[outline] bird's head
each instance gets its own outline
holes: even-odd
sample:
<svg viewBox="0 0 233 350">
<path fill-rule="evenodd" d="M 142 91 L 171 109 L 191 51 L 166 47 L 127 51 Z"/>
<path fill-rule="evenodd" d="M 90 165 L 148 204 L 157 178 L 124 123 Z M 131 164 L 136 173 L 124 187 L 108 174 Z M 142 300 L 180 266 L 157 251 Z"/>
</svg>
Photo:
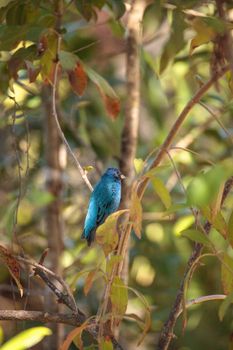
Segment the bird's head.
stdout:
<svg viewBox="0 0 233 350">
<path fill-rule="evenodd" d="M 121 174 L 120 170 L 116 168 L 108 168 L 104 174 L 105 177 L 105 175 L 111 177 L 112 177 L 119 180 L 122 180 L 126 177 L 122 174 Z"/>
</svg>

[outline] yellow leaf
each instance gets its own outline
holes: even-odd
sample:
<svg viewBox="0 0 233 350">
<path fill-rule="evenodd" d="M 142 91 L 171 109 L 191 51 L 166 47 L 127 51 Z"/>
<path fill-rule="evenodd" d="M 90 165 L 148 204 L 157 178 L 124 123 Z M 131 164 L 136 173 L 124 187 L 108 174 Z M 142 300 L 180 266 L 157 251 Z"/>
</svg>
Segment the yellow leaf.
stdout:
<svg viewBox="0 0 233 350">
<path fill-rule="evenodd" d="M 142 169 L 143 171 L 144 165 L 144 161 L 140 158 L 135 158 L 134 161 L 134 167 L 137 174 L 141 173 Z"/>
<path fill-rule="evenodd" d="M 120 210 L 114 213 L 107 217 L 106 221 L 101 225 L 98 228 L 96 232 L 96 241 L 101 245 L 105 255 L 106 256 L 115 249 L 118 243 L 119 238 L 117 230 L 117 221 L 120 216 L 124 213 L 129 212 L 127 211 L 129 210 L 125 209 L 124 210 Z"/>
<path fill-rule="evenodd" d="M 139 199 L 136 191 L 134 190 L 132 193 L 131 203 L 130 212 L 130 221 L 132 222 L 133 228 L 134 231 L 138 238 L 141 238 L 141 234 L 142 218 L 142 208 L 141 203 Z"/>
<path fill-rule="evenodd" d="M 118 324 L 123 317 L 126 311 L 128 302 L 128 291 L 126 287 L 120 277 L 116 276 L 115 276 L 111 287 L 110 296 L 112 306 L 112 310 L 113 316 L 117 317 L 117 322 Z"/>
</svg>

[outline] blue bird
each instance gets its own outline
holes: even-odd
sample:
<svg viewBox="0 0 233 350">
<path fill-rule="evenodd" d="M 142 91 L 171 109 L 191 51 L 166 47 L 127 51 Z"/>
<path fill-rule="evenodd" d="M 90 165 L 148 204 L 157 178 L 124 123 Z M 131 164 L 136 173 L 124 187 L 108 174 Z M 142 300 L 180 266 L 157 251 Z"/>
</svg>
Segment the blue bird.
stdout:
<svg viewBox="0 0 233 350">
<path fill-rule="evenodd" d="M 81 237 L 87 240 L 88 245 L 89 247 L 95 238 L 95 234 L 97 227 L 101 225 L 109 215 L 117 210 L 119 206 L 121 197 L 121 180 L 125 178 L 117 168 L 108 168 L 102 176 L 100 180 L 96 185 L 91 195 L 87 212 L 84 225 L 84 229 Z"/>
</svg>

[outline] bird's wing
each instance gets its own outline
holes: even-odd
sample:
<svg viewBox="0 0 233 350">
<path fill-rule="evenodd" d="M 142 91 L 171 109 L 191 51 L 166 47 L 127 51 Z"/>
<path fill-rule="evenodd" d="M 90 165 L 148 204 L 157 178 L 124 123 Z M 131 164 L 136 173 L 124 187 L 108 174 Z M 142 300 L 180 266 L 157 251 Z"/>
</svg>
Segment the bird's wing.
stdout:
<svg viewBox="0 0 233 350">
<path fill-rule="evenodd" d="M 103 223 L 105 219 L 110 213 L 111 200 L 107 201 L 99 201 L 98 206 L 97 214 L 96 218 L 97 226 L 98 226 Z"/>
</svg>

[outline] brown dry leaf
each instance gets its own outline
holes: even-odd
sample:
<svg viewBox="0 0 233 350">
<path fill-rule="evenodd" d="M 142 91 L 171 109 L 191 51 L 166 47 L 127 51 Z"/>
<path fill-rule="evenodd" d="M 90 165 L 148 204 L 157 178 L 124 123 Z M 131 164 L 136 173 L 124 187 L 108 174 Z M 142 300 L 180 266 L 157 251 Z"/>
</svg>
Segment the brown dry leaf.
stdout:
<svg viewBox="0 0 233 350">
<path fill-rule="evenodd" d="M 94 271 L 90 271 L 87 276 L 85 281 L 84 288 L 84 293 L 86 296 L 89 292 L 93 283 L 95 277 L 98 272 L 98 270 L 92 270 Z"/>
<path fill-rule="evenodd" d="M 0 258 L 2 261 L 7 267 L 19 290 L 21 298 L 23 295 L 23 288 L 20 282 L 20 271 L 21 267 L 19 263 L 13 256 L 8 249 L 0 245 Z"/>
<path fill-rule="evenodd" d="M 69 71 L 68 72 L 69 81 L 73 90 L 78 96 L 82 96 L 86 88 L 87 84 L 87 77 L 86 73 L 82 64 L 78 61 L 74 69 Z"/>
<path fill-rule="evenodd" d="M 116 97 L 114 98 L 104 94 L 101 91 L 101 94 L 103 98 L 105 105 L 105 107 L 109 115 L 114 119 L 116 119 L 120 111 L 120 102 L 118 98 Z"/>
</svg>

